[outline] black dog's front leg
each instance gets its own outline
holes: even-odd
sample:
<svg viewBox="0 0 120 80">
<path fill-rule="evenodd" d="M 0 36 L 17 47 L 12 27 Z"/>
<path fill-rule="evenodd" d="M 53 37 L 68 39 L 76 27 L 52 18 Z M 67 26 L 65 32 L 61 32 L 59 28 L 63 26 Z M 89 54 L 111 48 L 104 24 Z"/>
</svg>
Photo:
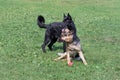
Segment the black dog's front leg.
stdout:
<svg viewBox="0 0 120 80">
<path fill-rule="evenodd" d="M 48 46 L 51 51 L 54 50 L 52 48 L 53 44 L 57 41 L 57 38 L 53 38 L 55 39 L 52 39 Z"/>
</svg>

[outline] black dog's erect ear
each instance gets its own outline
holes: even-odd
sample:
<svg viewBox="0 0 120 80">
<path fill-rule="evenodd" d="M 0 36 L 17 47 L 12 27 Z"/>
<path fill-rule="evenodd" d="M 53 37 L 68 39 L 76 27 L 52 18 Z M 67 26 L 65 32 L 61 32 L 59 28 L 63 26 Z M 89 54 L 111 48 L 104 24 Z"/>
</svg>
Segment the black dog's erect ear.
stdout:
<svg viewBox="0 0 120 80">
<path fill-rule="evenodd" d="M 67 16 L 71 19 L 73 18 L 71 16 L 68 12 Z"/>
<path fill-rule="evenodd" d="M 65 13 L 63 14 L 65 19 L 66 16 Z"/>
<path fill-rule="evenodd" d="M 68 12 L 68 16 L 71 17 L 69 13 Z"/>
</svg>

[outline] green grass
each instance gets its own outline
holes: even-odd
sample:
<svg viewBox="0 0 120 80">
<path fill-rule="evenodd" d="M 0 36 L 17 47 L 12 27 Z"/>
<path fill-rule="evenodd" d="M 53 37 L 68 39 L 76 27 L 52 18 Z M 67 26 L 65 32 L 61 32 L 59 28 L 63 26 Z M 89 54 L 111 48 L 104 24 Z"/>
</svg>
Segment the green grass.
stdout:
<svg viewBox="0 0 120 80">
<path fill-rule="evenodd" d="M 119 80 L 120 78 L 120 22 L 120 1 L 118 0 L 0 0 L 0 80 Z M 70 13 L 74 20 L 77 28 L 77 35 L 80 37 L 82 46 L 84 51 L 84 54 L 87 60 L 88 64 L 88 66 L 84 66 L 82 62 L 77 61 L 73 61 L 74 65 L 71 67 L 67 66 L 66 62 L 64 61 L 60 61 L 56 62 L 53 60 L 57 57 L 57 53 L 62 51 L 61 46 L 62 48 L 62 43 L 56 43 L 54 46 L 54 51 L 51 52 L 47 47 L 47 53 L 43 54 L 41 49 L 40 47 L 44 39 L 44 35 L 45 29 L 39 29 L 37 25 L 36 19 L 38 15 L 42 15 L 46 18 L 46 23 L 50 23 L 56 21 L 62 21 L 63 17 L 63 13 L 67 13 L 69 12 Z"/>
</svg>

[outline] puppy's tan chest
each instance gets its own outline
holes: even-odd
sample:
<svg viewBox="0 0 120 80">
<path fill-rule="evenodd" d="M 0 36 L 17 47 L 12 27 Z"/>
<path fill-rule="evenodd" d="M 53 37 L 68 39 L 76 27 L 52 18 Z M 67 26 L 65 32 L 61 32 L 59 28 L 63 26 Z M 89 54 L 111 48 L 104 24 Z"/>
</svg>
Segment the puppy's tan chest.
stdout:
<svg viewBox="0 0 120 80">
<path fill-rule="evenodd" d="M 75 48 L 73 47 L 76 45 L 70 44 L 67 46 L 67 50 L 71 53 L 73 53 L 77 52 Z"/>
<path fill-rule="evenodd" d="M 73 51 L 76 49 L 72 47 L 75 45 L 69 44 L 68 46 L 68 50 Z"/>
</svg>

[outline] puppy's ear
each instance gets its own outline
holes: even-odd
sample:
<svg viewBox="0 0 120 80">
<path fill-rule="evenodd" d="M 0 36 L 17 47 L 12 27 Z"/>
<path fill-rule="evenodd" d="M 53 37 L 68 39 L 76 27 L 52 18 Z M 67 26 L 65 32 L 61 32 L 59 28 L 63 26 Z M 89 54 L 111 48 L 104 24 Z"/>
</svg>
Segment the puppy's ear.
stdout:
<svg viewBox="0 0 120 80">
<path fill-rule="evenodd" d="M 70 33 L 73 34 L 74 32 L 75 31 L 71 30 Z"/>
</svg>

